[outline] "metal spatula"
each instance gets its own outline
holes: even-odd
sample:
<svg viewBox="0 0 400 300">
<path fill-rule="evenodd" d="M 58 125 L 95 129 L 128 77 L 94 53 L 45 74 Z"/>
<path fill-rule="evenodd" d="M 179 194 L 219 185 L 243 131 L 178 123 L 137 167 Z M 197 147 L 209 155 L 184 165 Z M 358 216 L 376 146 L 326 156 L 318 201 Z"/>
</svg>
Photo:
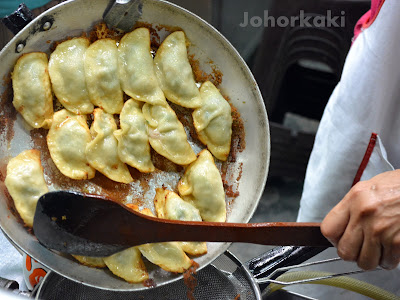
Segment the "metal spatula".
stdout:
<svg viewBox="0 0 400 300">
<path fill-rule="evenodd" d="M 45 247 L 67 253 L 88 256 L 108 256 L 126 248 L 147 243 L 171 241 L 239 242 L 269 245 L 288 245 L 326 247 L 332 246 L 321 233 L 319 223 L 254 223 L 250 224 L 234 223 L 196 222 L 173 221 L 150 217 L 139 213 L 119 203 L 98 196 L 86 195 L 70 192 L 61 191 L 44 194 L 38 201 L 35 215 L 33 228 L 35 236 Z"/>
<path fill-rule="evenodd" d="M 142 7 L 143 5 L 141 0 L 112 0 L 106 9 L 103 15 L 103 19 L 109 28 L 117 28 L 125 32 L 130 31 L 142 14 Z"/>
</svg>

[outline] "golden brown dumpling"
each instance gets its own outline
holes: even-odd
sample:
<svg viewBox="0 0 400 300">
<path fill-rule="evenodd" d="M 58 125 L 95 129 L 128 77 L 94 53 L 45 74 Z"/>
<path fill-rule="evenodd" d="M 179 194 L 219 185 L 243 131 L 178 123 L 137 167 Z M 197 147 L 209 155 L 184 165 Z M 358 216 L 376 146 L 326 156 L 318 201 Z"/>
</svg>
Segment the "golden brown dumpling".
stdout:
<svg viewBox="0 0 400 300">
<path fill-rule="evenodd" d="M 140 252 L 137 247 L 132 247 L 119 252 L 114 254 L 108 257 L 103 258 L 105 263 L 112 273 L 119 277 L 120 277 L 129 282 L 134 283 L 143 282 L 149 278 L 146 268 L 142 260 Z"/>
<path fill-rule="evenodd" d="M 119 114 L 123 106 L 123 93 L 120 84 L 118 72 L 118 52 L 116 43 L 113 39 L 99 39 L 89 46 L 85 53 L 84 66 L 88 92 L 91 102 L 95 105 L 101 108 L 106 112 L 112 114 Z"/>
<path fill-rule="evenodd" d="M 48 192 L 48 188 L 45 182 L 40 159 L 40 154 L 38 150 L 26 150 L 10 160 L 7 166 L 7 174 L 5 180 L 5 184 L 9 193 L 13 199 L 16 208 L 19 214 L 27 226 L 32 227 L 35 212 L 38 199 L 44 194 Z"/>
<path fill-rule="evenodd" d="M 156 195 L 154 199 L 154 203 L 158 218 L 161 218 L 173 220 L 190 221 L 202 221 L 199 210 L 191 204 L 183 200 L 175 193 L 171 191 L 161 188 L 156 188 Z M 202 255 L 207 253 L 207 244 L 204 242 L 179 242 L 182 249 L 187 253 L 191 255 Z"/>
<path fill-rule="evenodd" d="M 180 165 L 186 165 L 192 162 L 196 159 L 196 155 L 187 140 L 187 136 L 184 128 L 178 119 L 174 111 L 167 105 L 163 106 L 159 105 L 154 106 L 147 103 L 142 107 L 143 114 L 148 123 L 149 139 L 151 145 L 154 150 L 161 155 L 167 158 L 173 162 Z"/>
<path fill-rule="evenodd" d="M 73 179 L 79 180 L 90 179 L 94 177 L 95 173 L 95 169 L 90 166 L 85 153 L 87 144 L 91 141 L 91 135 L 86 120 L 86 116 L 82 115 L 76 115 L 64 109 L 54 113 L 52 125 L 47 136 L 47 144 L 53 161 L 62 174 Z"/>
<path fill-rule="evenodd" d="M 57 98 L 64 107 L 70 111 L 77 114 L 89 114 L 93 112 L 94 107 L 90 100 L 86 84 L 84 61 L 85 53 L 89 45 L 89 39 L 80 37 L 82 38 L 75 38 L 63 42 L 57 46 L 50 56 L 49 65 L 49 73 L 54 93 Z"/>
<path fill-rule="evenodd" d="M 186 270 L 191 267 L 192 261 L 185 253 L 177 242 L 163 242 L 161 243 L 156 243 L 146 244 L 138 246 L 141 253 L 151 262 L 159 266 L 166 271 L 178 273 L 182 273 Z M 140 211 L 142 213 L 149 216 L 155 217 L 149 209 L 146 208 Z M 130 207 L 138 211 L 137 207 L 133 205 L 127 205 Z"/>
<path fill-rule="evenodd" d="M 188 59 L 185 35 L 183 31 L 177 31 L 170 34 L 162 43 L 157 51 L 154 61 L 156 73 L 158 79 L 161 87 L 167 99 L 172 102 L 181 106 L 191 108 L 198 108 L 201 104 L 201 100 L 199 91 L 196 84 L 191 66 Z"/>
<path fill-rule="evenodd" d="M 154 70 L 153 57 L 152 59 L 150 44 L 150 33 L 148 28 L 138 28 L 131 32 L 124 35 L 121 40 L 118 47 L 119 59 L 119 75 L 124 92 L 134 99 L 156 105 L 162 105 L 166 102 L 165 97 L 158 83 Z"/>
<path fill-rule="evenodd" d="M 178 190 L 183 199 L 193 204 L 199 210 L 203 220 L 209 222 L 226 222 L 226 210 L 225 195 L 221 176 L 214 162 L 214 160 L 210 152 L 206 149 L 201 151 L 196 161 L 189 165 L 178 184 Z"/>
<path fill-rule="evenodd" d="M 191 267 L 192 261 L 185 253 L 177 242 L 164 242 L 162 243 L 145 244 L 138 247 L 143 256 L 151 262 L 157 265 L 166 271 L 177 273 L 182 273 Z"/>
<path fill-rule="evenodd" d="M 82 264 L 90 267 L 101 268 L 107 267 L 106 266 L 106 265 L 103 258 L 101 257 L 92 257 L 76 255 L 71 255 Z"/>
<path fill-rule="evenodd" d="M 114 132 L 118 129 L 114 119 L 113 115 L 105 113 L 102 109 L 98 108 L 94 110 L 94 122 L 93 122 L 90 130 L 93 140 L 87 144 L 86 151 L 86 156 L 89 163 L 92 167 L 99 171 L 112 180 L 123 183 L 131 183 L 133 180 L 127 167 L 120 159 L 118 155 L 118 144 L 117 140 L 114 136 Z"/>
<path fill-rule="evenodd" d="M 50 79 L 48 73 L 48 63 L 47 54 L 40 52 L 32 52 L 34 53 L 23 54 L 18 60 L 14 68 L 12 75 L 12 80 L 14 95 L 13 104 L 17 111 L 21 113 L 26 122 L 31 126 L 35 128 L 39 128 L 43 127 L 47 129 L 51 126 L 51 124 L 53 113 L 53 100 Z"/>
<path fill-rule="evenodd" d="M 141 104 L 137 101 L 130 99 L 125 103 L 120 116 L 120 125 L 121 129 L 115 131 L 114 134 L 118 141 L 118 153 L 119 157 L 122 161 L 144 173 L 153 172 L 155 168 L 151 160 L 150 147 L 148 135 L 147 123 L 142 113 Z"/>
<path fill-rule="evenodd" d="M 227 160 L 230 151 L 232 131 L 232 124 L 231 107 L 227 101 L 223 97 L 215 86 L 210 82 L 208 81 L 203 83 L 200 89 L 200 93 L 202 100 L 202 105 L 193 112 L 193 117 L 194 125 L 200 140 L 205 144 L 206 144 L 211 153 L 217 158 L 223 161 Z"/>
</svg>

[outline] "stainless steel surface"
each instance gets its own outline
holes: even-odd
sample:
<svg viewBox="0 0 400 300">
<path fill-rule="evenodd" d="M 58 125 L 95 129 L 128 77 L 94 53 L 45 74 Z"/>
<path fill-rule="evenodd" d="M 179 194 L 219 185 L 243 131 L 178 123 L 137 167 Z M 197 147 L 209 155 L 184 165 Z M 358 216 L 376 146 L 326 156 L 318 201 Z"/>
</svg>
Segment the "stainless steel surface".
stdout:
<svg viewBox="0 0 400 300">
<path fill-rule="evenodd" d="M 344 276 L 353 275 L 368 272 L 382 270 L 381 268 L 375 268 L 377 269 L 367 271 L 363 270 L 358 270 L 333 274 L 306 279 L 287 282 L 271 279 L 275 277 L 275 275 L 284 272 L 295 269 L 300 268 L 317 265 L 340 261 L 342 258 L 333 258 L 324 260 L 311 262 L 292 266 L 279 268 L 270 274 L 267 278 L 263 278 L 257 279 L 258 284 L 267 283 L 272 283 L 281 285 L 286 286 L 308 283 L 321 280 L 339 277 Z"/>
<path fill-rule="evenodd" d="M 243 60 L 229 42 L 212 27 L 191 13 L 168 2 L 152 0 L 145 0 L 143 4 L 143 13 L 140 20 L 148 23 L 182 27 L 191 43 L 189 53 L 194 54 L 202 69 L 207 72 L 211 72 L 210 60 L 224 74 L 220 89 L 228 96 L 241 114 L 244 121 L 246 136 L 246 149 L 238 153 L 233 171 L 227 174 L 227 179 L 234 179 L 242 171 L 238 188 L 239 195 L 229 207 L 228 222 L 248 222 L 252 215 L 262 194 L 268 171 L 270 150 L 268 120 L 261 95 L 254 78 Z M 10 73 L 18 57 L 23 53 L 34 51 L 50 52 L 51 44 L 46 42 L 60 40 L 73 36 L 79 36 L 100 21 L 108 4 L 108 0 L 91 1 L 77 0 L 65 2 L 49 10 L 37 18 L 16 36 L 0 53 L 2 67 L 0 71 L 1 78 L 6 78 Z M 8 237 L 20 248 L 42 264 L 67 278 L 98 288 L 125 291 L 143 290 L 147 288 L 140 284 L 130 284 L 114 276 L 108 271 L 85 267 L 69 257 L 52 252 L 40 245 L 33 235 L 29 234 L 9 210 L 3 190 L 0 194 L 0 225 Z M 3 163 L 23 150 L 32 148 L 32 139 L 22 119 L 19 115 L 15 122 L 5 124 L 0 134 L 0 158 Z M 202 269 L 227 249 L 230 244 L 224 243 L 211 243 L 209 247 L 209 254 L 195 259 Z M 179 280 L 183 276 L 160 271 L 158 267 L 148 266 L 150 276 L 159 286 Z M 52 19 L 52 27 L 46 31 L 41 30 L 43 24 Z M 10 83 L 4 82 L 0 87 L 0 94 L 4 93 Z M 16 52 L 17 44 L 26 44 L 21 53 Z M 166 32 L 159 30 L 160 38 L 165 38 Z M 11 127 L 13 132 L 12 139 L 7 133 Z M 151 204 L 150 194 L 147 200 Z M 53 190 L 58 188 L 52 185 Z"/>
<path fill-rule="evenodd" d="M 168 1 L 171 2 L 192 12 L 206 21 L 216 27 L 216 23 L 218 23 L 219 13 L 215 8 L 219 5 L 220 0 L 202 0 L 198 1 L 182 0 L 172 0 Z"/>
<path fill-rule="evenodd" d="M 334 300 L 338 299 L 345 300 L 366 300 L 366 296 L 361 295 L 347 290 L 339 289 L 336 287 L 315 284 L 311 285 L 307 284 L 303 284 L 287 287 L 284 289 L 318 299 Z M 398 267 L 397 269 L 390 271 L 385 270 L 363 273 L 351 276 L 352 278 L 369 283 L 396 295 L 400 296 L 400 286 L 398 283 L 398 279 L 400 275 L 400 270 Z M 350 272 L 358 268 L 356 263 L 339 260 L 334 263 L 327 265 L 316 265 L 307 267 L 307 271 L 337 273 Z M 318 261 L 328 259 L 337 256 L 337 250 L 334 248 L 330 248 L 319 254 L 309 261 Z"/>
</svg>

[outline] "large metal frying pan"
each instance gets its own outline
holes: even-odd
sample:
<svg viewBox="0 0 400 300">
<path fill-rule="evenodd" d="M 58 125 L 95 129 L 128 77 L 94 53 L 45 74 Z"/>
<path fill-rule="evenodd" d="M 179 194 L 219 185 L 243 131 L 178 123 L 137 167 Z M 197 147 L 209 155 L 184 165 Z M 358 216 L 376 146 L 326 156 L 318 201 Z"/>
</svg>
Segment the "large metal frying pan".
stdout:
<svg viewBox="0 0 400 300">
<path fill-rule="evenodd" d="M 186 10 L 165 1 L 151 0 L 143 0 L 143 13 L 139 21 L 155 25 L 160 24 L 182 28 L 190 41 L 189 53 L 194 54 L 204 72 L 210 71 L 210 59 L 223 74 L 223 81 L 219 87 L 231 100 L 241 114 L 244 124 L 246 136 L 246 146 L 244 151 L 238 152 L 236 161 L 231 167 L 227 180 L 239 179 L 237 187 L 240 194 L 228 207 L 228 222 L 248 222 L 252 215 L 262 194 L 268 171 L 270 151 L 268 121 L 262 98 L 256 82 L 242 58 L 229 42 L 216 30 L 203 20 Z M 50 52 L 51 41 L 57 41 L 73 36 L 80 36 L 83 31 L 89 31 L 93 25 L 99 22 L 110 0 L 87 1 L 83 0 L 72 0 L 58 5 L 39 16 L 14 37 L 0 53 L 0 78 L 7 78 L 12 70 L 16 61 L 21 54 L 36 51 Z M 26 230 L 11 211 L 5 192 L 4 176 L 0 176 L 0 226 L 11 241 L 18 247 L 44 265 L 63 276 L 87 285 L 104 289 L 133 291 L 147 288 L 140 284 L 130 284 L 112 275 L 109 271 L 85 267 L 69 257 L 52 252 L 40 245 L 33 235 Z M 6 79 L 0 86 L 1 103 L 0 116 L 0 159 L 2 166 L 2 173 L 10 157 L 14 157 L 23 150 L 32 148 L 33 144 L 28 129 L 20 116 L 10 118 L 7 112 L 12 111 L 11 99 L 4 99 L 5 91 L 10 88 L 10 83 Z M 202 268 L 211 262 L 228 248 L 228 243 L 211 243 L 208 254 L 195 259 Z M 183 277 L 182 276 L 164 272 L 157 267 L 149 266 L 150 276 L 158 286 L 166 284 Z M 52 25 L 47 31 L 43 24 L 49 21 Z M 160 29 L 159 35 L 163 37 L 167 34 Z"/>
</svg>

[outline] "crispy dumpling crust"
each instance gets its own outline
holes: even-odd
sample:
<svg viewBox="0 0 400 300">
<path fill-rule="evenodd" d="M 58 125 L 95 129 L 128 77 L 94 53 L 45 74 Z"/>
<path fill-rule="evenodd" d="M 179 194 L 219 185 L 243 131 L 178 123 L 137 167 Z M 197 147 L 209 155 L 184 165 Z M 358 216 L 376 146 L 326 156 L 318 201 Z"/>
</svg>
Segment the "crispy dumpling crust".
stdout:
<svg viewBox="0 0 400 300">
<path fill-rule="evenodd" d="M 146 119 L 144 118 L 141 107 L 141 103 L 131 99 L 125 103 L 120 116 L 120 125 L 121 129 L 115 131 L 114 135 L 118 141 L 118 153 L 120 160 L 137 169 L 141 172 L 146 173 L 153 172 L 155 168 L 152 162 L 150 148 L 147 125 Z"/>
<path fill-rule="evenodd" d="M 143 282 L 149 278 L 146 268 L 141 257 L 141 254 L 137 247 L 132 247 L 119 252 L 114 254 L 108 257 L 103 258 L 104 262 L 112 273 L 117 276 L 122 278 L 127 281 L 133 283 Z"/>
<path fill-rule="evenodd" d="M 71 255 L 82 264 L 90 267 L 101 268 L 105 268 L 106 266 L 105 262 L 104 264 L 104 259 L 101 257 L 92 257 L 76 255 Z"/>
<path fill-rule="evenodd" d="M 7 174 L 5 180 L 5 184 L 9 193 L 13 199 L 16 208 L 20 216 L 27 226 L 32 227 L 37 202 L 40 196 L 48 192 L 48 188 L 45 182 L 40 157 L 40 152 L 37 150 L 26 150 L 10 160 L 7 166 Z"/>
<path fill-rule="evenodd" d="M 94 122 L 93 122 L 90 130 L 93 140 L 86 145 L 86 156 L 88 161 L 91 166 L 112 180 L 123 183 L 129 183 L 133 181 L 133 179 L 127 167 L 120 159 L 118 155 L 118 144 L 117 140 L 114 136 L 114 132 L 118 129 L 114 119 L 113 115 L 105 113 L 102 109 L 96 108 L 94 111 Z"/>
<path fill-rule="evenodd" d="M 180 246 L 178 242 L 164 242 L 162 243 L 145 244 L 138 247 L 143 256 L 147 258 L 152 263 L 157 265 L 166 271 L 177 273 L 183 273 L 192 266 L 192 260 L 188 257 Z"/>
<path fill-rule="evenodd" d="M 49 65 L 49 73 L 54 93 L 57 98 L 64 107 L 70 111 L 77 114 L 89 114 L 93 112 L 94 107 L 90 100 L 86 84 L 84 61 L 85 53 L 89 45 L 89 39 L 81 37 L 67 40 L 59 44 L 50 56 Z"/>
<path fill-rule="evenodd" d="M 87 160 L 85 151 L 87 145 L 91 140 L 91 135 L 86 120 L 86 116 L 82 115 L 76 115 L 64 109 L 54 113 L 52 125 L 47 136 L 47 144 L 53 161 L 62 174 L 70 178 L 78 180 L 92 179 L 95 175 L 95 169 L 90 166 Z"/>
<path fill-rule="evenodd" d="M 191 221 L 202 221 L 199 210 L 191 204 L 183 200 L 175 193 L 171 191 L 161 188 L 156 188 L 156 195 L 154 199 L 154 203 L 157 215 L 160 218 L 168 219 L 172 220 Z M 202 255 L 207 253 L 207 244 L 204 242 L 179 242 L 179 244 L 183 250 L 187 253 L 191 255 Z"/>
<path fill-rule="evenodd" d="M 195 128 L 199 138 L 208 148 L 213 155 L 219 160 L 226 161 L 229 155 L 231 145 L 232 129 L 232 124 L 231 107 L 229 104 L 220 93 L 218 89 L 209 81 L 203 83 L 200 89 L 200 93 L 202 100 L 202 105 L 193 111 L 193 119 Z"/>
<path fill-rule="evenodd" d="M 154 106 L 147 103 L 142 107 L 143 114 L 148 123 L 149 139 L 151 147 L 158 153 L 175 163 L 181 165 L 188 165 L 196 159 L 196 155 L 187 140 L 187 136 L 184 128 L 182 124 L 178 119 L 174 111 L 168 105 L 162 106 L 158 105 Z"/>
<path fill-rule="evenodd" d="M 162 43 L 157 51 L 154 60 L 156 74 L 162 90 L 169 101 L 187 108 L 198 108 L 201 104 L 201 100 L 199 91 L 197 87 L 192 69 L 187 55 L 186 40 L 185 35 L 183 31 L 177 31 L 170 34 Z"/>
<path fill-rule="evenodd" d="M 177 242 L 163 242 L 161 243 L 156 243 L 146 244 L 138 246 L 141 253 L 151 262 L 159 266 L 166 271 L 178 273 L 182 273 L 186 270 L 191 267 L 193 262 L 185 253 Z M 144 208 L 139 212 L 148 216 L 155 217 L 153 213 L 148 208 Z M 127 206 L 134 210 L 139 211 L 138 207 L 136 205 L 128 204 Z"/>
<path fill-rule="evenodd" d="M 13 100 L 13 104 L 17 111 L 20 112 L 27 123 L 34 128 L 40 128 L 42 127 L 48 129 L 51 125 L 53 113 L 53 99 L 50 80 L 48 73 L 48 59 L 46 54 L 41 52 L 32 52 L 34 53 L 23 54 L 18 60 L 14 68 L 12 75 L 12 82 L 14 95 Z"/>
<path fill-rule="evenodd" d="M 178 190 L 183 199 L 192 203 L 195 207 L 199 209 L 202 219 L 208 222 L 226 222 L 226 211 L 225 194 L 221 176 L 214 162 L 213 155 L 206 149 L 201 151 L 196 161 L 189 165 L 178 184 Z"/>
<path fill-rule="evenodd" d="M 156 105 L 162 105 L 166 102 L 165 97 L 160 87 L 154 70 L 154 66 L 150 45 L 150 33 L 148 28 L 138 28 L 131 32 L 124 35 L 121 40 L 118 47 L 119 59 L 119 75 L 124 92 L 134 99 Z"/>
<path fill-rule="evenodd" d="M 90 100 L 93 104 L 101 108 L 106 112 L 112 114 L 119 114 L 123 106 L 123 93 L 120 84 L 118 69 L 118 52 L 116 43 L 113 39 L 99 39 L 89 46 L 85 54 L 84 65 L 86 81 Z"/>
</svg>

